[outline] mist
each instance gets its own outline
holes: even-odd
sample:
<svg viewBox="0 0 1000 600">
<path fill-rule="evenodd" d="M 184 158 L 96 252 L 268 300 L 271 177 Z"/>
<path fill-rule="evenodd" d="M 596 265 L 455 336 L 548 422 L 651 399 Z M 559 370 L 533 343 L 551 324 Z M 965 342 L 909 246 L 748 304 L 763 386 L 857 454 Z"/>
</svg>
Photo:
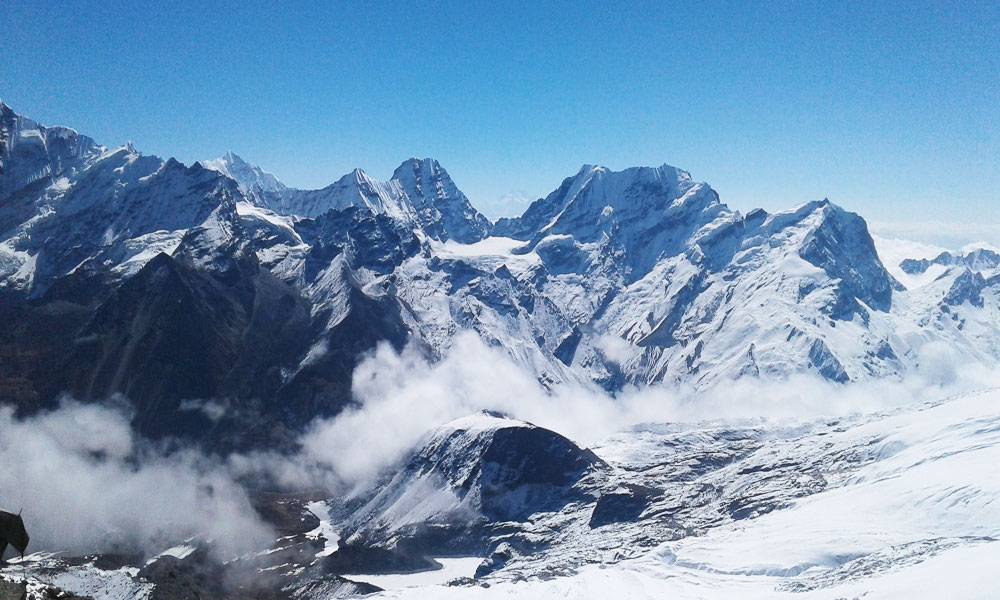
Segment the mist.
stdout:
<svg viewBox="0 0 1000 600">
<path fill-rule="evenodd" d="M 25 418 L 17 418 L 9 406 L 0 409 L 0 508 L 22 512 L 31 540 L 29 551 L 67 551 L 73 554 L 116 551 L 154 555 L 185 539 L 201 535 L 223 559 L 266 546 L 275 537 L 266 525 L 260 521 L 245 492 L 221 464 L 191 449 L 168 453 L 137 437 L 131 429 L 127 409 L 114 405 L 83 404 L 65 399 L 58 408 Z"/>
<path fill-rule="evenodd" d="M 902 380 L 881 379 L 843 384 L 832 382 L 817 375 L 801 374 L 779 381 L 751 377 L 724 381 L 703 389 L 673 384 L 628 387 L 613 396 L 596 387 L 566 382 L 548 390 L 500 349 L 488 346 L 472 332 L 458 335 L 450 353 L 437 363 L 430 362 L 412 345 L 397 352 L 384 343 L 359 364 L 353 375 L 354 404 L 334 418 L 316 420 L 302 438 L 304 464 L 326 465 L 347 485 L 360 485 L 401 460 L 430 430 L 446 422 L 483 409 L 496 410 L 565 435 L 581 445 L 590 445 L 616 431 L 645 422 L 695 423 L 705 421 L 765 421 L 798 420 L 882 410 L 906 404 L 940 399 L 967 390 L 1000 385 L 1000 379 L 991 369 L 961 360 L 946 344 L 928 343 L 919 351 L 919 368 Z"/>
<path fill-rule="evenodd" d="M 486 408 L 557 431 L 586 447 L 617 431 L 644 422 L 693 423 L 707 421 L 777 422 L 882 410 L 896 406 L 939 399 L 967 390 L 1000 385 L 994 371 L 960 359 L 944 344 L 928 343 L 919 351 L 920 368 L 903 379 L 838 384 L 812 375 L 798 375 L 779 382 L 749 377 L 704 388 L 667 384 L 625 388 L 615 395 L 582 383 L 562 383 L 548 390 L 500 349 L 489 346 L 472 332 L 458 335 L 450 352 L 441 361 L 430 362 L 417 347 L 409 346 L 398 352 L 385 343 L 364 357 L 353 374 L 351 404 L 336 417 L 315 420 L 301 436 L 299 453 L 289 455 L 263 451 L 219 457 L 208 456 L 193 448 L 169 452 L 132 432 L 128 410 L 119 405 L 82 404 L 67 399 L 57 409 L 18 419 L 11 408 L 0 408 L 0 508 L 16 511 L 21 508 L 32 539 L 30 550 L 58 550 L 78 554 L 126 549 L 152 555 L 190 537 L 207 540 L 222 558 L 270 547 L 276 536 L 255 512 L 243 483 L 265 479 L 281 490 L 323 490 L 332 498 L 362 487 L 400 462 L 437 426 Z"/>
</svg>

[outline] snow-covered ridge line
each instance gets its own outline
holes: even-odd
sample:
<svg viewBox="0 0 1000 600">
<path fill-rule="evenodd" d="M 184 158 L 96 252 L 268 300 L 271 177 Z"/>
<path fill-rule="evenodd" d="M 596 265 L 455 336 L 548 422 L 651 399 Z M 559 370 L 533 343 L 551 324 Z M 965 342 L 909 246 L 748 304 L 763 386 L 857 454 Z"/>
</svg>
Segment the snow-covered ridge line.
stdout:
<svg viewBox="0 0 1000 600">
<path fill-rule="evenodd" d="M 519 216 L 490 225 L 434 159 L 408 159 L 383 183 L 357 170 L 321 190 L 295 190 L 234 154 L 190 166 L 141 154 L 129 145 L 110 151 L 69 130 L 47 129 L 4 108 L 0 122 L 3 143 L 0 199 L 12 207 L 0 216 L 0 289 L 21 320 L 41 326 L 45 316 L 23 303 L 69 302 L 81 308 L 60 344 L 81 350 L 71 358 L 37 355 L 21 374 L 30 384 L 17 394 L 49 396 L 68 391 L 86 396 L 150 394 L 150 402 L 166 411 L 193 397 L 310 397 L 294 420 L 300 427 L 318 412 L 334 414 L 345 405 L 358 357 L 386 339 L 399 348 L 409 343 L 433 359 L 446 356 L 462 332 L 471 332 L 508 355 L 550 389 L 568 382 L 615 390 L 667 381 L 703 386 L 748 374 L 781 379 L 806 370 L 838 382 L 900 376 L 930 360 L 939 344 L 962 360 L 994 362 L 1000 354 L 1000 281 L 957 260 L 935 262 L 933 278 L 917 289 L 905 289 L 882 262 L 863 218 L 822 199 L 776 213 L 731 211 L 710 186 L 669 165 L 613 170 L 587 165 Z M 157 385 L 146 364 L 176 366 L 172 344 L 203 350 L 169 391 Z M 125 351 L 134 330 L 185 332 L 176 339 Z M 195 330 L 168 308 L 167 298 L 181 298 L 200 325 Z M 268 340 L 269 356 L 254 351 L 249 339 Z M 67 377 L 51 383 L 37 379 L 48 368 Z M 974 265 L 981 268 L 993 254 L 978 249 Z M 901 260 L 888 269 L 904 275 Z M 26 332 L 14 345 L 31 343 Z"/>
</svg>

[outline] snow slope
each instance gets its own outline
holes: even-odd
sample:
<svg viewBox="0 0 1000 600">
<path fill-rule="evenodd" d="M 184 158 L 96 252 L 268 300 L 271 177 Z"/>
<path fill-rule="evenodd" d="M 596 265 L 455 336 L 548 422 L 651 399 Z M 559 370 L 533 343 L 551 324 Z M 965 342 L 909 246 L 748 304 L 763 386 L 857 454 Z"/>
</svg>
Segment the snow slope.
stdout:
<svg viewBox="0 0 1000 600">
<path fill-rule="evenodd" d="M 555 579 L 526 567 L 508 574 L 502 569 L 487 577 L 490 586 L 420 588 L 386 593 L 379 597 L 408 598 L 494 597 L 581 598 L 633 597 L 728 598 L 934 597 L 987 598 L 996 592 L 996 582 L 988 568 L 1000 555 L 1000 480 L 992 466 L 1000 459 L 1000 391 L 988 390 L 919 406 L 910 406 L 883 413 L 758 431 L 760 446 L 729 464 L 686 481 L 689 488 L 712 479 L 726 491 L 689 515 L 671 514 L 681 529 L 694 528 L 671 541 L 654 542 L 636 557 L 622 560 L 600 552 L 599 547 L 627 549 L 658 519 L 655 508 L 648 509 L 640 520 L 644 528 L 608 530 L 591 541 L 599 546 L 579 555 L 576 570 Z M 675 453 L 660 440 L 645 438 L 641 429 L 620 434 L 595 451 L 616 466 L 649 471 L 659 452 Z M 727 492 L 741 489 L 768 498 L 769 510 L 716 520 L 719 512 L 733 509 Z M 555 546 L 536 564 L 553 565 L 577 550 Z M 682 432 L 692 445 L 711 437 L 711 425 Z M 802 480 L 818 478 L 824 482 L 812 492 L 802 494 Z M 767 479 L 778 479 L 769 488 L 776 496 L 762 493 Z M 671 478 L 662 474 L 653 478 L 663 485 Z M 613 459 L 630 456 L 624 464 Z"/>
</svg>

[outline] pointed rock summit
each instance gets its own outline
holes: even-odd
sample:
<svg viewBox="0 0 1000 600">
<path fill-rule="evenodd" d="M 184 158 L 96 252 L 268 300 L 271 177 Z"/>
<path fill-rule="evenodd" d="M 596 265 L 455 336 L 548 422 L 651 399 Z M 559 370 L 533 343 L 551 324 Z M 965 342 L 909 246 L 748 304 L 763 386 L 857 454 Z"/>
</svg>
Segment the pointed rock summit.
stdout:
<svg viewBox="0 0 1000 600">
<path fill-rule="evenodd" d="M 404 226 L 422 230 L 427 237 L 442 241 L 453 240 L 463 243 L 473 243 L 489 235 L 491 226 L 489 220 L 475 209 L 438 161 L 429 158 L 421 159 L 411 158 L 401 164 L 386 183 L 370 177 L 363 169 L 355 169 L 327 187 L 317 190 L 304 190 L 287 187 L 271 174 L 244 160 L 232 152 L 227 152 L 225 156 L 200 163 L 205 167 L 219 172 L 235 180 L 241 189 L 254 204 L 271 210 L 278 214 L 306 218 L 314 218 L 332 210 L 345 210 L 354 207 L 375 215 L 386 215 Z"/>
<path fill-rule="evenodd" d="M 243 192 L 266 192 L 279 193 L 287 188 L 272 174 L 265 171 L 256 165 L 246 161 L 232 151 L 228 151 L 224 156 L 213 160 L 203 161 L 199 163 L 206 168 L 217 171 L 235 180 Z"/>
<path fill-rule="evenodd" d="M 411 158 L 401 164 L 393 173 L 392 181 L 397 182 L 416 213 L 425 231 L 432 237 L 443 240 L 451 239 L 463 243 L 472 243 L 486 237 L 490 231 L 490 221 L 472 206 L 465 194 L 460 191 L 447 172 L 436 160 L 429 158 L 421 159 Z"/>
</svg>

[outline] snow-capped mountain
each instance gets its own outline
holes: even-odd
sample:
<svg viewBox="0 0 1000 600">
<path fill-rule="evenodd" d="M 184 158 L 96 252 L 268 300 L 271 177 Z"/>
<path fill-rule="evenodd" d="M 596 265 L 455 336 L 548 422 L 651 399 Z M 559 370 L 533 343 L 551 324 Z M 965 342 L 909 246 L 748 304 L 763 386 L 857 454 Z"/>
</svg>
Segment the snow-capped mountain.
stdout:
<svg viewBox="0 0 1000 600">
<path fill-rule="evenodd" d="M 557 511 L 574 502 L 592 502 L 606 478 L 607 465 L 595 455 L 555 432 L 493 413 L 485 411 L 444 424 L 434 431 L 394 476 L 367 496 L 363 493 L 346 501 L 360 504 L 339 527 L 343 546 L 383 547 L 390 548 L 418 546 L 425 552 L 452 553 L 485 550 L 496 523 L 522 522 L 537 512 Z M 513 532 L 509 525 L 504 530 L 505 536 Z"/>
<path fill-rule="evenodd" d="M 384 214 L 415 229 L 419 228 L 431 238 L 443 241 L 451 239 L 464 243 L 476 242 L 486 236 L 490 229 L 490 222 L 475 209 L 436 160 L 411 158 L 400 165 L 388 182 L 375 181 L 359 168 L 322 190 L 302 190 L 285 187 L 273 175 L 229 152 L 222 158 L 201 162 L 203 166 L 217 171 L 235 180 L 251 202 L 281 215 L 313 219 L 332 210 L 342 211 L 354 206 L 376 214 Z"/>
<path fill-rule="evenodd" d="M 236 181 L 241 191 L 258 203 L 262 203 L 261 195 L 266 193 L 271 194 L 279 194 L 289 189 L 272 174 L 265 171 L 259 167 L 247 162 L 230 150 L 223 156 L 213 160 L 200 161 L 201 166 L 218 172 Z"/>
<path fill-rule="evenodd" d="M 991 248 L 975 247 L 957 253 L 943 252 L 932 259 L 920 259 L 908 258 L 900 262 L 899 266 L 906 274 L 915 275 L 926 273 L 930 267 L 935 265 L 944 267 L 955 266 L 963 266 L 973 271 L 979 272 L 986 271 L 993 271 L 1000 267 L 1000 253 Z"/>
<path fill-rule="evenodd" d="M 432 358 L 445 356 L 457 334 L 468 329 L 507 353 L 548 387 L 568 381 L 612 390 L 670 380 L 706 385 L 747 374 L 778 378 L 806 370 L 838 382 L 899 375 L 919 365 L 923 346 L 943 340 L 960 355 L 987 361 L 1000 356 L 993 280 L 977 271 L 957 272 L 921 290 L 905 289 L 883 266 L 863 219 L 823 199 L 772 215 L 760 209 L 743 215 L 724 206 L 715 190 L 673 166 L 615 171 L 587 165 L 519 217 L 488 223 L 435 160 L 406 160 L 387 182 L 376 182 L 358 169 L 322 190 L 295 190 L 233 154 L 190 166 L 141 154 L 129 145 L 109 150 L 65 128 L 45 128 L 2 107 L 0 283 L 6 326 L 0 343 L 16 360 L 7 365 L 3 398 L 27 407 L 51 402 L 64 391 L 88 400 L 121 393 L 138 403 L 137 420 L 156 432 L 258 428 L 274 434 L 273 420 L 294 430 L 318 415 L 334 414 L 350 400 L 351 373 L 360 355 L 385 339 L 398 348 L 411 342 Z M 220 423 L 179 406 L 190 399 L 224 398 L 231 407 Z M 941 259 L 932 266 L 953 269 L 989 264 L 990 255 L 983 250 L 972 257 Z"/>
<path fill-rule="evenodd" d="M 984 248 L 909 257 L 876 246 L 863 218 L 823 199 L 776 213 L 731 211 L 710 186 L 671 166 L 615 171 L 588 165 L 517 217 L 487 222 L 434 159 L 407 159 L 385 183 L 356 170 L 321 190 L 296 190 L 234 154 L 190 166 L 142 154 L 130 145 L 108 149 L 69 129 L 39 125 L 0 103 L 0 399 L 27 414 L 55 405 L 65 392 L 81 400 L 129 402 L 132 427 L 149 438 L 194 439 L 223 455 L 236 448 L 265 462 L 298 445 L 310 423 L 350 406 L 356 365 L 382 341 L 437 361 L 471 330 L 546 387 L 615 392 L 669 381 L 706 389 L 742 376 L 779 380 L 805 371 L 835 382 L 897 377 L 942 360 L 941 348 L 963 360 L 993 364 L 1000 356 L 1000 254 Z M 507 593 L 521 580 L 541 594 L 578 595 L 582 587 L 604 593 L 611 576 L 618 595 L 673 589 L 683 594 L 707 579 L 720 591 L 764 597 L 923 590 L 892 578 L 956 568 L 962 557 L 996 556 L 995 480 L 984 475 L 995 460 L 995 391 L 876 412 L 778 423 L 765 420 L 636 425 L 587 448 L 551 430 L 493 412 L 476 413 L 438 426 L 379 477 L 337 497 L 256 492 L 255 505 L 279 535 L 270 549 L 219 561 L 209 540 L 173 539 L 157 555 L 108 554 L 79 558 L 40 554 L 0 571 L 0 590 L 40 598 L 68 591 L 102 598 L 173 597 L 185 590 L 210 597 L 294 597 L 310 600 L 379 592 L 413 571 L 448 574 L 434 594 Z"/>
</svg>

